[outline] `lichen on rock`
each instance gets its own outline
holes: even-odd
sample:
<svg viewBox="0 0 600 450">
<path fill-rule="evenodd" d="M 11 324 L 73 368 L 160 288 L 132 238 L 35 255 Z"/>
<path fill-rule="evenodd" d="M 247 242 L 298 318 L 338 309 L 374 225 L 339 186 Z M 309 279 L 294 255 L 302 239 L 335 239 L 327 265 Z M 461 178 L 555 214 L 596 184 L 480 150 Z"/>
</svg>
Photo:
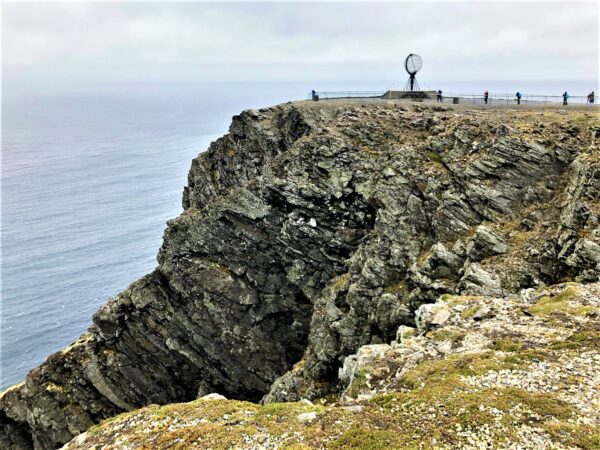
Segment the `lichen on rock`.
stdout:
<svg viewBox="0 0 600 450">
<path fill-rule="evenodd" d="M 548 296 L 569 302 L 574 311 L 587 307 L 586 315 L 558 312 L 545 316 L 524 313 L 546 299 L 527 291 L 506 298 L 475 296 L 440 299 L 429 309 L 436 314 L 443 311 L 449 315 L 444 322 L 426 321 L 419 335 L 402 326 L 402 342 L 361 346 L 356 354 L 346 357 L 338 377 L 344 390 L 338 398 L 324 398 L 313 403 L 305 399 L 295 403 L 272 403 L 264 406 L 248 403 L 220 400 L 146 408 L 104 422 L 68 444 L 64 450 L 72 450 L 115 445 L 130 448 L 296 448 L 357 448 L 388 449 L 439 448 L 558 449 L 575 448 L 592 449 L 600 446 L 600 401 L 598 365 L 600 361 L 600 282 L 588 285 L 556 285 L 543 290 Z M 477 318 L 463 315 L 463 310 L 487 308 L 490 314 Z"/>
</svg>

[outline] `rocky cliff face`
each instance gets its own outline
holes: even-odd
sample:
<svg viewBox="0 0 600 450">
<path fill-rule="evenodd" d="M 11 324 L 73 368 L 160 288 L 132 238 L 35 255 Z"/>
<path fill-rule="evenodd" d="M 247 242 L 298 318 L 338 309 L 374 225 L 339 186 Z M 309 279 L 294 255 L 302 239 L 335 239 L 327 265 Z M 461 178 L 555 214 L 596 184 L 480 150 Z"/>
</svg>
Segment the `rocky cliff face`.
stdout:
<svg viewBox="0 0 600 450">
<path fill-rule="evenodd" d="M 97 312 L 88 334 L 32 371 L 23 384 L 11 388 L 0 396 L 0 442 L 8 448 L 55 448 L 103 419 L 144 405 L 187 401 L 213 391 L 238 399 L 267 402 L 320 397 L 340 390 L 337 374 L 346 357 L 362 346 L 392 341 L 400 324 L 413 325 L 415 309 L 446 294 L 501 296 L 562 281 L 593 282 L 600 277 L 600 161 L 596 141 L 600 128 L 595 112 L 450 108 L 392 103 L 304 103 L 246 112 L 234 117 L 230 132 L 193 161 L 183 199 L 184 213 L 168 223 L 155 271 L 131 285 Z"/>
<path fill-rule="evenodd" d="M 251 403 L 229 400 L 213 394 L 192 402 L 159 407 L 155 405 L 121 415 L 92 428 L 71 441 L 64 450 L 113 447 L 124 448 L 205 448 L 410 449 L 588 449 L 600 449 L 600 330 L 600 283 L 567 283 L 536 289 L 531 288 L 503 297 L 443 295 L 437 302 L 422 305 L 415 314 L 417 327 L 400 326 L 396 340 L 390 343 L 361 346 L 356 354 L 348 356 L 338 374 L 342 394 L 311 401 L 272 403 L 262 406 Z"/>
</svg>

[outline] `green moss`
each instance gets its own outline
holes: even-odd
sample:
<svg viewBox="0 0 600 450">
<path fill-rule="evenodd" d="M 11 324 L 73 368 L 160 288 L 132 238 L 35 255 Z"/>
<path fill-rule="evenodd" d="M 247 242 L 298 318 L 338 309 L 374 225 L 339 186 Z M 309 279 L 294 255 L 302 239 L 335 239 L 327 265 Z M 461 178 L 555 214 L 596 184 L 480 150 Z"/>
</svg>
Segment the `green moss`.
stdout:
<svg viewBox="0 0 600 450">
<path fill-rule="evenodd" d="M 574 287 L 569 287 L 556 295 L 543 297 L 534 305 L 530 307 L 528 311 L 532 314 L 545 317 L 560 314 L 564 314 L 574 316 L 583 316 L 598 310 L 598 308 L 591 306 L 574 306 L 568 303 L 577 296 L 579 291 Z"/>
<path fill-rule="evenodd" d="M 526 350 L 517 350 L 513 351 L 509 356 L 504 357 L 503 361 L 506 367 L 504 368 L 520 368 L 533 362 L 543 361 L 548 357 L 547 353 L 543 350 L 537 349 L 528 349 Z"/>
<path fill-rule="evenodd" d="M 460 295 L 446 294 L 442 294 L 442 300 L 446 302 L 448 305 L 453 307 L 459 305 L 474 305 L 473 307 L 478 305 L 481 306 L 481 297 L 474 296 Z"/>
<path fill-rule="evenodd" d="M 472 317 L 481 307 L 481 305 L 475 305 L 475 306 L 468 308 L 461 312 L 461 318 L 465 320 L 466 320 Z"/>
<path fill-rule="evenodd" d="M 500 356 L 491 351 L 474 354 L 457 354 L 441 359 L 435 359 L 424 361 L 409 371 L 403 379 L 404 385 L 412 390 L 424 386 L 435 386 L 439 385 L 450 390 L 463 387 L 462 377 L 483 375 L 491 371 L 498 371 L 504 369 L 513 369 L 522 368 L 532 362 L 546 359 L 546 354 L 543 350 L 534 349 L 520 350 L 520 346 L 506 343 L 511 350 L 508 356 Z"/>
<path fill-rule="evenodd" d="M 158 435 L 158 438 L 151 447 L 144 447 L 142 448 L 179 449 L 184 450 L 190 448 L 190 443 L 196 442 L 200 441 L 207 444 L 210 448 L 220 449 L 235 448 L 240 448 L 243 443 L 243 436 L 255 434 L 259 431 L 255 426 L 247 425 L 236 425 L 236 432 L 232 433 L 230 427 L 217 424 L 202 424 L 197 426 L 181 428 L 173 431 L 166 430 Z"/>
<path fill-rule="evenodd" d="M 360 427 L 351 429 L 342 434 L 339 438 L 329 444 L 328 448 L 358 449 L 365 450 L 376 450 L 398 448 L 408 448 L 405 441 L 406 437 L 393 430 L 371 430 Z M 418 448 L 415 444 L 414 448 Z"/>
<path fill-rule="evenodd" d="M 433 151 L 426 153 L 426 156 L 432 161 L 439 164 L 442 164 L 442 160 L 440 156 L 437 152 Z"/>
<path fill-rule="evenodd" d="M 548 425 L 549 433 L 575 445 L 587 443 L 585 435 L 578 429 L 564 429 L 564 423 L 571 418 L 572 409 L 549 394 L 532 393 L 514 388 L 490 388 L 474 391 L 463 383 L 459 375 L 483 373 L 488 369 L 503 364 L 490 358 L 493 351 L 482 355 L 464 355 L 448 358 L 442 362 L 428 361 L 417 366 L 413 372 L 425 383 L 407 391 L 377 396 L 363 405 L 362 412 L 353 413 L 341 408 L 295 403 L 276 403 L 263 406 L 237 401 L 197 401 L 160 407 L 147 407 L 132 413 L 127 413 L 105 422 L 100 426 L 102 433 L 98 435 L 96 426 L 91 431 L 91 441 L 86 441 L 86 446 L 112 444 L 118 432 L 120 441 L 126 437 L 126 444 L 134 448 L 172 448 L 183 449 L 195 446 L 218 449 L 247 447 L 246 435 L 258 446 L 265 438 L 285 448 L 322 448 L 325 441 L 327 448 L 396 449 L 434 448 L 441 447 L 457 448 L 466 443 L 455 431 L 458 425 L 475 430 L 498 420 L 495 410 L 502 411 L 501 419 L 507 430 L 534 420 L 537 424 Z M 311 411 L 318 412 L 318 419 L 309 423 L 298 421 L 296 415 Z M 509 433 L 489 437 L 496 443 L 517 438 Z M 359 383 L 366 378 L 366 371 L 357 376 Z M 518 407 L 522 414 L 515 415 L 510 412 Z"/>
<path fill-rule="evenodd" d="M 337 291 L 347 288 L 349 280 L 350 280 L 350 275 L 349 273 L 345 273 L 336 277 L 331 281 L 331 287 Z"/>
<path fill-rule="evenodd" d="M 492 351 L 476 354 L 463 354 L 453 355 L 442 359 L 428 360 L 418 365 L 406 374 L 403 381 L 406 386 L 414 389 L 424 384 L 434 384 L 444 381 L 449 387 L 458 381 L 461 376 L 470 376 L 481 375 L 491 370 L 498 370 L 504 367 L 502 362 L 495 359 Z"/>
<path fill-rule="evenodd" d="M 461 388 L 460 383 L 452 382 L 453 388 L 449 390 L 447 381 L 441 380 L 413 391 L 376 396 L 371 402 L 383 410 L 386 415 L 393 417 L 411 431 L 412 435 L 419 435 L 419 442 L 423 443 L 433 439 L 437 442 L 444 442 L 452 448 L 456 448 L 457 438 L 453 431 L 459 426 L 463 428 L 479 428 L 496 421 L 500 418 L 492 411 L 498 410 L 504 413 L 500 419 L 508 430 L 524 423 L 529 424 L 531 420 L 539 422 L 566 420 L 572 416 L 573 410 L 571 406 L 557 399 L 551 394 L 530 392 L 516 388 L 487 388 L 476 391 Z M 509 433 L 493 437 L 496 443 L 516 439 Z M 435 419 L 422 423 L 423 415 L 433 412 L 438 411 Z M 518 418 L 510 412 L 516 408 L 526 412 Z M 424 448 L 432 448 L 426 443 Z"/>
<path fill-rule="evenodd" d="M 446 293 L 447 294 L 443 294 L 440 296 L 440 300 L 445 301 L 449 300 L 454 295 L 450 294 Z"/>
<path fill-rule="evenodd" d="M 597 425 L 589 425 L 575 424 L 558 421 L 552 421 L 543 426 L 544 430 L 555 440 L 566 446 L 587 449 L 600 449 L 600 427 Z"/>
<path fill-rule="evenodd" d="M 395 284 L 387 286 L 384 290 L 384 292 L 394 294 L 407 294 L 408 292 L 408 288 L 405 281 L 402 281 Z"/>
<path fill-rule="evenodd" d="M 405 328 L 402 335 L 403 338 L 408 338 L 413 337 L 417 335 L 417 330 L 414 328 Z"/>
<path fill-rule="evenodd" d="M 145 410 L 149 409 L 154 407 L 148 407 L 143 409 L 129 412 L 125 412 L 104 420 L 97 424 L 90 427 L 87 431 L 88 435 L 92 436 L 101 432 L 107 429 L 114 423 L 119 423 L 125 421 L 130 418 L 138 415 Z"/>
<path fill-rule="evenodd" d="M 442 329 L 432 334 L 431 339 L 437 342 L 445 341 L 449 341 L 453 343 L 453 344 L 458 343 L 463 340 L 466 334 L 464 331 L 454 331 L 446 329 Z"/>
<path fill-rule="evenodd" d="M 557 421 L 558 422 L 551 422 L 544 425 L 544 430 L 555 440 L 564 445 L 581 448 L 590 449 L 600 449 L 600 427 L 597 425 L 587 425 L 575 424 Z"/>
<path fill-rule="evenodd" d="M 257 417 L 269 416 L 288 417 L 294 417 L 302 413 L 311 412 L 324 413 L 324 407 L 317 405 L 308 405 L 304 403 L 296 402 L 291 402 L 289 403 L 272 403 L 262 406 L 257 412 Z"/>
<path fill-rule="evenodd" d="M 575 333 L 564 340 L 552 343 L 550 348 L 554 350 L 569 349 L 576 349 L 589 347 L 594 348 L 600 348 L 600 332 L 595 330 L 588 330 Z"/>
<path fill-rule="evenodd" d="M 496 340 L 491 348 L 494 350 L 506 352 L 515 352 L 521 350 L 523 344 L 515 341 L 511 339 L 503 338 L 505 339 L 500 339 Z"/>
<path fill-rule="evenodd" d="M 354 398 L 358 397 L 360 390 L 367 386 L 369 378 L 369 371 L 362 367 L 354 377 L 348 390 L 348 395 Z"/>
</svg>

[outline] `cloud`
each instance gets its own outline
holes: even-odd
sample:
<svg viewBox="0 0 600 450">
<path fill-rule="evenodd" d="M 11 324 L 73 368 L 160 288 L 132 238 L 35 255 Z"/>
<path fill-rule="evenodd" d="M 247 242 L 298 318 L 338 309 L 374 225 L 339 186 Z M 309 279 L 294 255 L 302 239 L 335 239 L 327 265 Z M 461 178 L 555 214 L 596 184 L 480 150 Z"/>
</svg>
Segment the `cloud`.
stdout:
<svg viewBox="0 0 600 450">
<path fill-rule="evenodd" d="M 431 79 L 596 79 L 598 75 L 598 3 L 405 3 L 22 3 L 5 3 L 3 9 L 3 75 L 11 77 L 24 76 L 63 80 L 95 77 L 111 81 L 123 80 L 174 81 L 192 79 L 279 79 L 324 76 L 334 79 L 389 78 L 400 71 L 403 57 L 410 52 L 420 53 L 425 60 L 424 72 Z"/>
</svg>

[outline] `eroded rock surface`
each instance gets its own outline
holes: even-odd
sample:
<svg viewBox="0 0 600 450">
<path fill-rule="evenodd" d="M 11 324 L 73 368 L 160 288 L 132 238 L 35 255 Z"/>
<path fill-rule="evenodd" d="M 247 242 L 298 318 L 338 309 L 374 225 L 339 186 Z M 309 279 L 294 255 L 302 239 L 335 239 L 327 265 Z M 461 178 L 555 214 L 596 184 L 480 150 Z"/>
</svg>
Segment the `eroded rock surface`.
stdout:
<svg viewBox="0 0 600 450">
<path fill-rule="evenodd" d="M 343 104 L 306 102 L 247 112 L 235 117 L 229 133 L 193 161 L 183 199 L 184 213 L 168 223 L 156 270 L 133 284 L 97 311 L 88 334 L 32 371 L 23 384 L 10 389 L 0 396 L 0 442 L 7 447 L 55 448 L 105 418 L 146 405 L 187 401 L 214 392 L 236 399 L 274 401 L 319 397 L 339 390 L 337 374 L 347 356 L 364 346 L 394 340 L 399 325 L 414 326 L 414 313 L 421 304 L 434 302 L 441 294 L 486 295 L 501 298 L 521 290 L 567 280 L 593 283 L 600 276 L 600 160 L 595 140 L 600 128 L 592 112 L 447 109 L 383 102 Z"/>
<path fill-rule="evenodd" d="M 585 284 L 569 283 L 537 289 L 526 289 L 506 297 L 462 296 L 445 295 L 435 303 L 421 306 L 416 314 L 419 327 L 399 326 L 396 342 L 360 346 L 356 354 L 346 357 L 339 374 L 342 393 L 312 402 L 304 399 L 296 403 L 274 403 L 261 406 L 249 403 L 220 400 L 213 402 L 199 401 L 162 407 L 152 406 L 107 421 L 74 439 L 64 450 L 99 448 L 108 445 L 130 448 L 283 448 L 299 446 L 303 448 L 446 449 L 597 449 L 600 445 L 600 323 L 600 283 Z"/>
</svg>

